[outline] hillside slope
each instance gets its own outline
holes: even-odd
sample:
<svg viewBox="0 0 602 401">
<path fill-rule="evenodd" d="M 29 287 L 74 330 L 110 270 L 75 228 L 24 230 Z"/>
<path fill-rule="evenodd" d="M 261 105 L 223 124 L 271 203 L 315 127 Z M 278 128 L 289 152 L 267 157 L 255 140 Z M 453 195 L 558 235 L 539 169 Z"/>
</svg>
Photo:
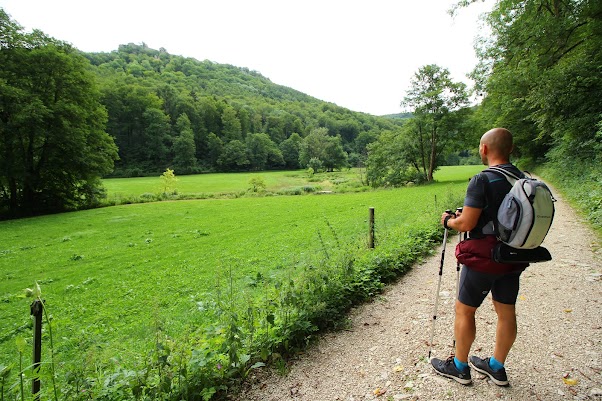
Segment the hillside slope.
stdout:
<svg viewBox="0 0 602 401">
<path fill-rule="evenodd" d="M 229 150 L 229 144 L 234 141 L 244 142 L 249 134 L 264 133 L 287 156 L 281 144 L 296 133 L 302 138 L 318 127 L 326 128 L 330 136 L 341 138 L 342 145 L 348 155 L 366 154 L 366 145 L 371 142 L 384 130 L 394 130 L 404 123 L 399 120 L 355 112 L 315 98 L 288 87 L 275 84 L 258 72 L 248 69 L 169 54 L 165 49 L 155 50 L 143 45 L 120 45 L 118 50 L 108 53 L 82 53 L 90 62 L 98 80 L 104 104 L 108 112 L 107 132 L 114 138 L 119 148 L 120 159 L 117 164 L 118 171 L 137 169 L 146 172 L 158 172 L 173 164 L 184 151 L 193 152 L 195 157 L 182 164 L 191 168 L 197 166 L 200 171 L 220 170 L 219 157 Z M 298 168 L 293 156 L 288 161 L 285 156 L 286 168 Z M 187 134 L 192 138 L 178 148 L 176 142 Z"/>
</svg>

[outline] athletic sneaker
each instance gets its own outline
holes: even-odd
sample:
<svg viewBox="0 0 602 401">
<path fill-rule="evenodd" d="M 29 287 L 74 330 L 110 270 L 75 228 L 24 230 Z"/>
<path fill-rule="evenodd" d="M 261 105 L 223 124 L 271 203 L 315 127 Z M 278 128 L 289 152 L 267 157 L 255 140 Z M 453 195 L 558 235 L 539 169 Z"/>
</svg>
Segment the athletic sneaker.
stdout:
<svg viewBox="0 0 602 401">
<path fill-rule="evenodd" d="M 506 372 L 504 368 L 497 371 L 495 371 L 490 367 L 489 362 L 490 358 L 482 359 L 478 357 L 474 356 L 470 356 L 469 360 L 469 364 L 477 371 L 488 376 L 496 385 L 501 386 L 508 386 L 509 384 Z"/>
<path fill-rule="evenodd" d="M 453 356 L 450 356 L 447 360 L 443 360 L 436 358 L 431 358 L 431 363 L 436 372 L 441 375 L 452 379 L 464 385 L 468 385 L 472 382 L 470 368 L 467 367 L 464 372 L 459 371 L 456 367 Z"/>
</svg>

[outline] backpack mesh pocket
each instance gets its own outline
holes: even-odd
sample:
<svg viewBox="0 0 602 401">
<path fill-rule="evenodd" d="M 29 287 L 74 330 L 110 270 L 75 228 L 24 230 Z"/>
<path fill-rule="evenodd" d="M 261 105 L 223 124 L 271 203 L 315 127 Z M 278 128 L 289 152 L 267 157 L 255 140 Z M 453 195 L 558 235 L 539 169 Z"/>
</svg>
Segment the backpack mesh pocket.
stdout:
<svg viewBox="0 0 602 401">
<path fill-rule="evenodd" d="M 515 234 L 521 217 L 521 205 L 515 197 L 510 195 L 505 198 L 503 203 L 498 211 L 498 225 L 499 223 L 498 231 L 500 239 L 505 242 L 510 242 Z"/>
</svg>

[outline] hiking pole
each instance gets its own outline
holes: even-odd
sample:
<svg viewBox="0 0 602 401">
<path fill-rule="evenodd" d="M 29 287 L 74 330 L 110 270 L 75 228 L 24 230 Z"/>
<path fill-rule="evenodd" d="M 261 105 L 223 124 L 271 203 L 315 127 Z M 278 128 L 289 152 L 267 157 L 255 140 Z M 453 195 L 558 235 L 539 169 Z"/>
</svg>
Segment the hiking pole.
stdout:
<svg viewBox="0 0 602 401">
<path fill-rule="evenodd" d="M 461 265 L 459 261 L 457 259 L 456 274 L 456 299 L 457 299 L 459 292 L 459 278 Z M 456 213 L 460 213 L 461 214 L 463 210 L 463 207 L 459 207 L 457 208 L 456 209 Z M 458 241 L 461 242 L 462 240 L 462 232 L 460 231 L 457 233 L 459 234 Z"/>
<path fill-rule="evenodd" d="M 444 262 L 445 251 L 448 234 L 448 230 L 449 229 L 445 228 L 443 241 L 441 255 L 438 283 L 437 287 L 436 292 L 435 302 L 431 327 L 428 358 L 430 361 L 432 351 L 432 347 L 434 335 L 434 331 L 435 323 L 437 317 L 437 313 L 439 298 L 439 294 L 441 285 Z M 446 210 L 445 213 L 449 214 L 453 214 L 451 210 Z"/>
<path fill-rule="evenodd" d="M 455 300 L 457 301 L 459 293 L 459 278 L 461 265 L 459 261 L 457 259 L 456 268 L 456 277 L 455 296 Z M 452 350 L 452 354 L 455 354 L 456 340 L 455 336 L 454 335 Z M 460 213 L 461 214 L 463 210 L 463 207 L 459 207 L 457 208 L 456 209 L 456 213 Z M 460 231 L 457 233 L 459 234 L 458 241 L 461 242 L 462 238 L 462 232 Z M 455 315 L 455 305 L 454 307 L 454 317 Z"/>
</svg>

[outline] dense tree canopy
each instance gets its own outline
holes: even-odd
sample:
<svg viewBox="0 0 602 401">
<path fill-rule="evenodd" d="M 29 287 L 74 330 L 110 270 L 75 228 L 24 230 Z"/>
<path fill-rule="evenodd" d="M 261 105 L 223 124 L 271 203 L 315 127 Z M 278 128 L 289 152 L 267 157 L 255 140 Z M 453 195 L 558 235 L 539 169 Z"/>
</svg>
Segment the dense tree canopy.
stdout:
<svg viewBox="0 0 602 401">
<path fill-rule="evenodd" d="M 364 152 L 366 145 L 385 129 L 393 129 L 401 125 L 401 120 L 373 116 L 355 112 L 321 101 L 289 88 L 274 84 L 257 72 L 242 68 L 168 54 L 164 49 L 154 50 L 144 45 L 127 44 L 110 53 L 84 54 L 94 66 L 93 70 L 98 76 L 109 118 L 107 130 L 119 147 L 120 160 L 116 164 L 116 175 L 135 175 L 162 171 L 167 167 L 176 167 L 176 173 L 264 168 L 263 157 L 257 154 L 257 134 L 265 134 L 276 148 L 271 147 L 271 161 L 265 164 L 265 168 L 295 168 L 307 166 L 307 161 L 300 163 L 299 156 L 302 141 L 316 128 L 326 128 L 333 144 L 328 154 L 333 160 L 322 160 L 326 168 L 337 168 L 344 165 L 348 154 L 359 148 Z M 175 149 L 182 146 L 182 139 L 176 124 L 182 113 L 188 116 L 194 140 L 195 158 L 186 169 Z M 234 163 L 232 159 L 241 143 L 246 146 L 246 162 Z M 361 136 L 361 144 L 355 142 Z M 153 149 L 145 149 L 148 143 Z"/>
<path fill-rule="evenodd" d="M 492 12 L 487 14 L 486 21 L 492 32 L 491 37 L 481 40 L 478 49 L 480 63 L 472 74 L 477 83 L 477 89 L 484 99 L 475 113 L 478 127 L 485 128 L 500 126 L 509 128 L 515 135 L 515 153 L 521 165 L 530 169 L 543 166 L 545 170 L 553 175 L 557 183 L 564 185 L 570 198 L 583 206 L 592 221 L 602 226 L 602 87 L 602 2 L 598 0 L 505 0 L 496 2 Z M 458 3 L 458 10 L 477 0 L 464 0 Z"/>
<path fill-rule="evenodd" d="M 174 167 L 179 169 L 181 171 L 185 172 L 189 169 L 194 169 L 196 166 L 196 147 L 194 139 L 194 134 L 191 125 L 190 120 L 186 114 L 181 114 L 176 123 L 176 129 L 177 133 L 173 143 L 172 154 L 173 152 L 173 161 Z"/>
<path fill-rule="evenodd" d="M 406 155 L 409 153 L 414 155 L 413 148 L 408 146 L 411 138 L 400 131 L 387 131 L 379 136 L 378 140 L 372 143 L 368 146 L 369 156 L 367 160 L 366 168 L 367 180 L 369 184 L 375 187 L 392 186 L 401 186 L 411 180 L 411 174 Z"/>
<path fill-rule="evenodd" d="M 285 164 L 281 150 L 278 147 L 267 134 L 263 133 L 257 134 L 248 134 L 246 137 L 246 144 L 248 157 L 251 168 L 255 170 L 262 170 L 280 168 L 284 167 Z"/>
<path fill-rule="evenodd" d="M 117 154 L 117 149 L 111 137 L 105 133 L 104 129 L 107 118 L 93 75 L 89 73 L 88 61 L 68 45 L 46 37 L 37 30 L 28 35 L 1 10 L 0 12 L 0 113 L 0 214 L 19 215 L 64 210 L 94 204 L 99 190 L 99 177 L 110 172 Z"/>
<path fill-rule="evenodd" d="M 347 166 L 347 155 L 343 149 L 341 136 L 330 136 L 327 128 L 316 128 L 309 134 L 301 144 L 299 152 L 299 160 L 302 167 L 316 167 L 309 164 L 312 159 L 317 162 L 328 171 L 341 168 Z"/>
<path fill-rule="evenodd" d="M 598 125 L 602 118 L 602 2 L 595 0 L 535 0 L 521 1 L 497 1 L 495 8 L 487 17 L 487 21 L 493 32 L 492 40 L 484 42 L 479 50 L 481 63 L 474 74 L 480 84 L 479 88 L 485 96 L 483 103 L 483 117 L 495 125 L 506 126 L 514 132 L 518 146 L 523 156 L 542 161 L 546 155 L 562 159 L 570 155 L 592 160 L 602 154 L 602 141 L 597 137 Z"/>
</svg>

